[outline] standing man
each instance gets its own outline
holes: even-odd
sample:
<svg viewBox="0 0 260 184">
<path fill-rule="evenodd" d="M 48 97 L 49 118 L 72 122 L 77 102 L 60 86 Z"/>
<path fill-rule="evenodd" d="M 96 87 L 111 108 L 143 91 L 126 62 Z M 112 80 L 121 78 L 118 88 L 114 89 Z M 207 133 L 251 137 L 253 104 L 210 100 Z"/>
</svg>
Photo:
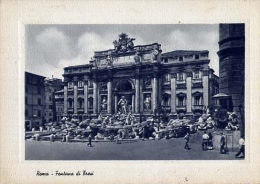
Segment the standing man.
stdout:
<svg viewBox="0 0 260 184">
<path fill-rule="evenodd" d="M 206 131 L 205 131 L 203 135 L 202 136 L 202 150 L 205 151 L 207 150 L 207 146 L 209 137 Z"/>
<path fill-rule="evenodd" d="M 91 132 L 88 137 L 88 146 L 91 147 L 92 147 L 92 142 L 91 144 L 92 138 Z"/>
<path fill-rule="evenodd" d="M 184 138 L 185 140 L 185 145 L 184 149 L 186 149 L 190 150 L 191 148 L 189 146 L 190 135 L 188 131 Z"/>
<path fill-rule="evenodd" d="M 240 148 L 238 152 L 235 156 L 236 156 L 236 158 L 244 158 L 245 156 L 245 143 L 244 136 L 242 136 L 239 140 L 239 148 Z M 242 153 L 243 155 L 240 157 L 238 156 Z"/>
<path fill-rule="evenodd" d="M 224 137 L 223 133 L 219 134 L 221 135 L 220 142 L 220 154 L 225 154 L 226 153 L 225 148 L 225 143 L 226 145 L 225 140 L 225 135 Z"/>
</svg>

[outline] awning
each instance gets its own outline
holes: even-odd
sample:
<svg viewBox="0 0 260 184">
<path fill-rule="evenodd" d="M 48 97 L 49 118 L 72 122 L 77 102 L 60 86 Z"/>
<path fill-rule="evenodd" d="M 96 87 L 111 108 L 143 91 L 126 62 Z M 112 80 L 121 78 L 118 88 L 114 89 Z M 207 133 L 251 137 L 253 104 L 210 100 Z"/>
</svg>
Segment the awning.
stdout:
<svg viewBox="0 0 260 184">
<path fill-rule="evenodd" d="M 225 93 L 220 93 L 215 95 L 214 94 L 213 98 L 229 98 L 232 96 Z"/>
</svg>

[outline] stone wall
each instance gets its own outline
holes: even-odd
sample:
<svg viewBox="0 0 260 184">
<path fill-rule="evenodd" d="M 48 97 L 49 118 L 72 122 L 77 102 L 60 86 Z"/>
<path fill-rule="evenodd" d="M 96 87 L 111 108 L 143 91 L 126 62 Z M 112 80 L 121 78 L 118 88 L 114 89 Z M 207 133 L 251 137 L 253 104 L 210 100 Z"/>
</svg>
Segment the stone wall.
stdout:
<svg viewBox="0 0 260 184">
<path fill-rule="evenodd" d="M 238 144 L 240 137 L 240 131 L 229 131 L 225 130 L 220 132 L 214 133 L 213 134 L 213 146 L 215 150 L 220 150 L 220 138 L 221 138 L 220 134 L 221 132 L 225 135 L 226 139 L 227 147 L 229 151 L 230 152 L 234 152 L 238 151 L 239 147 L 239 144 Z"/>
</svg>

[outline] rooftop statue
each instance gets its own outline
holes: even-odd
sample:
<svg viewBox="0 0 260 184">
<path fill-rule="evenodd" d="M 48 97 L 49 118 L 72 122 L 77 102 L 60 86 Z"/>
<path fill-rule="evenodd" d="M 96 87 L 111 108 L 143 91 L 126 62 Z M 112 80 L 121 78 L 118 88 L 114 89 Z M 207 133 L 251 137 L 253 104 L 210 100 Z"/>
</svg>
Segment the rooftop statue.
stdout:
<svg viewBox="0 0 260 184">
<path fill-rule="evenodd" d="M 124 52 L 133 50 L 134 46 L 133 40 L 134 42 L 135 38 L 128 38 L 128 35 L 124 33 L 123 33 L 119 35 L 119 39 L 114 41 L 113 41 L 115 52 Z"/>
</svg>

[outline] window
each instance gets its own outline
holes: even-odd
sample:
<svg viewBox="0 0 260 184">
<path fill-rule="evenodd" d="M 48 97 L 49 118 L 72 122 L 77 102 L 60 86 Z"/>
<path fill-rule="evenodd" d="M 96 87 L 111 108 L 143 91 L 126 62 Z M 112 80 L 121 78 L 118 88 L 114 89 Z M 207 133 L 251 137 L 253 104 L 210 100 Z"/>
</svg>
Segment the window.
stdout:
<svg viewBox="0 0 260 184">
<path fill-rule="evenodd" d="M 29 98 L 25 97 L 25 104 L 28 104 L 28 99 Z"/>
<path fill-rule="evenodd" d="M 195 96 L 194 99 L 194 105 L 200 105 L 200 96 Z"/>
<path fill-rule="evenodd" d="M 179 61 L 183 61 L 183 57 L 179 57 Z"/>
<path fill-rule="evenodd" d="M 49 116 L 52 116 L 52 113 L 49 113 Z"/>
<path fill-rule="evenodd" d="M 52 101 L 52 97 L 50 95 L 49 97 L 49 101 Z"/>
<path fill-rule="evenodd" d="M 52 89 L 51 88 L 48 89 L 50 93 L 51 91 L 52 93 Z"/>
<path fill-rule="evenodd" d="M 165 106 L 170 106 L 170 99 L 169 95 L 165 95 L 164 97 L 163 95 L 162 101 L 162 105 Z"/>
<path fill-rule="evenodd" d="M 199 59 L 199 55 L 195 55 L 195 59 Z"/>
<path fill-rule="evenodd" d="M 73 82 L 68 82 L 68 88 L 73 88 Z"/>
<path fill-rule="evenodd" d="M 170 75 L 168 74 L 164 74 L 163 78 L 163 82 L 166 83 L 170 81 Z"/>
<path fill-rule="evenodd" d="M 25 117 L 28 117 L 28 110 L 26 108 L 25 113 Z"/>
<path fill-rule="evenodd" d="M 38 114 L 37 112 L 39 118 L 40 116 L 41 118 L 41 110 L 38 110 Z"/>
<path fill-rule="evenodd" d="M 185 106 L 184 101 L 184 97 L 179 97 L 178 100 L 178 106 L 182 107 Z"/>
<path fill-rule="evenodd" d="M 180 81 L 184 80 L 184 74 L 185 73 L 181 72 L 179 74 L 178 72 L 177 79 L 178 80 L 182 80 Z"/>
<path fill-rule="evenodd" d="M 84 86 L 83 82 L 84 81 L 78 81 L 78 88 L 83 88 L 83 84 Z"/>
<path fill-rule="evenodd" d="M 93 88 L 93 80 L 89 80 L 88 82 L 89 88 Z"/>
<path fill-rule="evenodd" d="M 25 92 L 28 93 L 28 86 L 25 86 Z"/>
<path fill-rule="evenodd" d="M 73 100 L 72 99 L 68 99 L 68 108 L 73 108 Z"/>
<path fill-rule="evenodd" d="M 194 72 L 194 79 L 199 79 L 200 77 L 200 72 L 201 71 L 197 70 L 195 71 Z"/>
<path fill-rule="evenodd" d="M 84 100 L 85 99 L 79 98 L 78 101 L 78 108 L 83 108 Z"/>
<path fill-rule="evenodd" d="M 88 100 L 88 107 L 91 109 L 93 109 L 93 98 L 91 96 Z"/>
<path fill-rule="evenodd" d="M 168 59 L 166 59 L 165 58 L 164 63 L 168 63 Z"/>
<path fill-rule="evenodd" d="M 39 105 L 43 104 L 41 102 L 41 100 L 42 99 L 38 98 L 38 105 Z"/>
<path fill-rule="evenodd" d="M 51 105 L 49 105 L 49 109 L 52 109 L 54 107 Z"/>
</svg>

